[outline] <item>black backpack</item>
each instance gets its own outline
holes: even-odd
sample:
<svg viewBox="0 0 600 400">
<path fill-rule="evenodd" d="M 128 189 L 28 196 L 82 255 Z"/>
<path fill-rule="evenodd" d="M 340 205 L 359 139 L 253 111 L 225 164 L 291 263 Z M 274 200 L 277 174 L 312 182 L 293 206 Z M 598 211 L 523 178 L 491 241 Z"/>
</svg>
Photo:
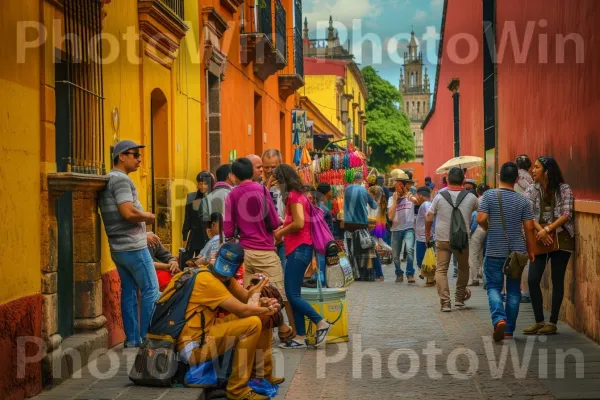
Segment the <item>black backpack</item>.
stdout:
<svg viewBox="0 0 600 400">
<path fill-rule="evenodd" d="M 146 339 L 139 350 L 129 375 L 130 380 L 137 385 L 166 387 L 171 385 L 178 370 L 178 358 L 176 348 L 177 339 L 186 323 L 199 312 L 194 313 L 187 319 L 185 315 L 198 273 L 209 272 L 208 270 L 193 271 L 188 270 L 175 277 L 173 284 L 169 285 L 158 300 L 148 331 Z M 203 313 L 200 311 L 202 335 L 200 345 L 204 345 L 204 328 L 205 322 Z"/>
<path fill-rule="evenodd" d="M 467 249 L 469 245 L 469 241 L 468 232 L 464 218 L 458 207 L 467 196 L 470 193 L 466 190 L 462 190 L 458 195 L 456 201 L 456 205 L 454 205 L 450 193 L 446 191 L 440 193 L 444 199 L 446 199 L 453 208 L 450 225 L 450 249 L 457 250 L 462 253 L 462 249 Z"/>
</svg>

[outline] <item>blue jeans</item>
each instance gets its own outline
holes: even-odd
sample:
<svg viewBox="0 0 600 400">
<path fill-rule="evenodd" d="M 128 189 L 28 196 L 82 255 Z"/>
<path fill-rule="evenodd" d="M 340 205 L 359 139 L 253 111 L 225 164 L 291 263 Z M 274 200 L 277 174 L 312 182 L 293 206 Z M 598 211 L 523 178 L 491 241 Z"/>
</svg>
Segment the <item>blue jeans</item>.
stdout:
<svg viewBox="0 0 600 400">
<path fill-rule="evenodd" d="M 286 296 L 291 306 L 298 336 L 305 336 L 306 334 L 304 317 L 307 316 L 315 325 L 324 320 L 309 303 L 301 297 L 301 291 L 304 275 L 309 264 L 312 260 L 313 254 L 313 247 L 309 245 L 301 245 L 292 252 L 287 258 L 287 264 L 284 273 L 284 281 Z"/>
<path fill-rule="evenodd" d="M 111 256 L 116 265 L 121 281 L 121 307 L 124 330 L 126 335 L 126 343 L 129 345 L 135 345 L 141 343 L 145 338 L 149 327 L 156 302 L 159 296 L 159 287 L 157 277 L 152 258 L 147 248 L 135 251 L 121 252 L 112 252 Z M 139 326 L 138 325 L 138 307 L 137 294 L 138 288 L 140 292 L 141 308 L 140 306 L 141 316 Z"/>
<path fill-rule="evenodd" d="M 282 266 L 282 268 L 285 272 L 286 259 L 284 242 L 283 242 L 276 246 L 276 250 L 277 254 L 280 259 Z"/>
<path fill-rule="evenodd" d="M 418 268 L 421 269 L 422 264 L 427 248 L 427 243 L 416 240 L 416 263 Z"/>
<path fill-rule="evenodd" d="M 484 271 L 490 310 L 492 319 L 492 323 L 494 327 L 501 320 L 505 320 L 507 324 L 506 332 L 510 334 L 514 332 L 519 311 L 521 296 L 520 283 L 520 279 L 512 280 L 504 275 L 502 268 L 506 258 L 486 257 L 484 263 L 485 264 Z M 506 307 L 503 303 L 501 294 L 504 284 L 505 276 L 506 278 Z"/>
<path fill-rule="evenodd" d="M 379 254 L 377 252 L 376 257 L 373 261 L 373 266 L 375 270 L 375 274 L 376 278 L 380 278 L 384 276 L 383 274 L 381 261 L 380 258 Z"/>
<path fill-rule="evenodd" d="M 397 276 L 402 276 L 403 272 L 401 265 L 400 253 L 401 253 L 403 242 L 406 246 L 407 260 L 406 275 L 409 276 L 414 275 L 415 271 L 413 265 L 415 237 L 414 228 L 404 230 L 392 232 L 392 245 L 393 259 L 395 266 L 395 272 Z"/>
</svg>

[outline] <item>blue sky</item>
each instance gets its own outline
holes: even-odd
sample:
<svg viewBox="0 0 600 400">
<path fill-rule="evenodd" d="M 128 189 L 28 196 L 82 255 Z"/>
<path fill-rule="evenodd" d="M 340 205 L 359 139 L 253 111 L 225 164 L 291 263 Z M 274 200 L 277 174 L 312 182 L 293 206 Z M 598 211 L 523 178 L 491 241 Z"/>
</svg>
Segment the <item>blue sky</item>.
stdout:
<svg viewBox="0 0 600 400">
<path fill-rule="evenodd" d="M 397 87 L 399 82 L 400 69 L 407 47 L 411 29 L 415 30 L 415 35 L 420 46 L 419 51 L 423 52 L 425 63 L 430 75 L 432 92 L 434 88 L 440 28 L 443 9 L 443 0 L 303 0 L 303 15 L 308 18 L 309 35 L 311 39 L 326 38 L 329 15 L 333 17 L 334 27 L 338 29 L 340 39 L 348 44 L 347 37 L 351 38 L 351 50 L 360 66 L 372 65 L 383 77 Z"/>
</svg>

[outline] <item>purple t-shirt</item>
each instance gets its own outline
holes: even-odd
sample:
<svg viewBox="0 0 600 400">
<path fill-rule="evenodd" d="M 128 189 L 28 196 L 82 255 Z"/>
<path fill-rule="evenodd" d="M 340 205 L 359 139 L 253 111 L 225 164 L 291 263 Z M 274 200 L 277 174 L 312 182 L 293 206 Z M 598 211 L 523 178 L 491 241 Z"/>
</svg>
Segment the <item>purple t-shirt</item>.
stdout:
<svg viewBox="0 0 600 400">
<path fill-rule="evenodd" d="M 276 209 L 266 188 L 258 183 L 247 181 L 234 188 L 227 196 L 225 202 L 224 234 L 226 238 L 230 238 L 234 237 L 236 226 L 238 231 L 240 245 L 245 249 L 256 250 L 271 251 L 275 251 L 274 240 L 272 230 L 276 229 L 280 224 L 280 220 Z M 269 225 L 271 229 L 267 229 L 267 220 Z"/>
</svg>

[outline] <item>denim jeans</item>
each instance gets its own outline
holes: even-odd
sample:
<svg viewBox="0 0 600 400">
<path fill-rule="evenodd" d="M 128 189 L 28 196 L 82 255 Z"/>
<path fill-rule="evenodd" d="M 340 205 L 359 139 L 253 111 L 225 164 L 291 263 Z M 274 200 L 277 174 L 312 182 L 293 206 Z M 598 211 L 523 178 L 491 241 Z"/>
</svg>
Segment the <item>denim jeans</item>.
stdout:
<svg viewBox="0 0 600 400">
<path fill-rule="evenodd" d="M 521 297 L 520 283 L 520 279 L 514 280 L 510 279 L 504 275 L 502 268 L 506 258 L 487 257 L 485 259 L 484 275 L 485 274 L 489 304 L 493 327 L 501 320 L 505 320 L 507 324 L 506 333 L 514 333 L 519 310 Z M 501 294 L 504 284 L 505 277 L 506 277 L 506 305 L 504 305 Z"/>
<path fill-rule="evenodd" d="M 401 265 L 401 251 L 404 243 L 406 247 L 407 259 L 406 275 L 409 276 L 414 275 L 415 272 L 413 264 L 415 237 L 414 228 L 392 232 L 392 245 L 393 259 L 395 266 L 395 272 L 397 276 L 403 276 L 403 271 Z"/>
<path fill-rule="evenodd" d="M 152 258 L 147 248 L 135 251 L 123 252 L 112 252 L 111 256 L 116 265 L 121 281 L 121 307 L 124 330 L 126 335 L 126 342 L 129 346 L 141 343 L 145 338 L 149 327 L 156 302 L 159 296 L 158 281 Z M 141 314 L 138 326 L 138 307 L 137 292 L 139 288 L 141 304 L 140 310 Z"/>
<path fill-rule="evenodd" d="M 276 250 L 277 254 L 280 259 L 283 271 L 284 269 L 285 271 L 286 258 L 285 251 L 285 247 L 284 242 L 283 242 L 276 246 Z"/>
<path fill-rule="evenodd" d="M 417 240 L 416 245 L 416 264 L 419 269 L 421 268 L 422 264 L 427 248 L 427 243 L 423 242 Z"/>
<path fill-rule="evenodd" d="M 314 324 L 318 324 L 323 318 L 316 311 L 301 295 L 301 290 L 305 272 L 313 257 L 313 247 L 309 245 L 300 245 L 287 257 L 286 268 L 284 272 L 284 282 L 287 299 L 291 305 L 297 333 L 298 336 L 306 336 L 305 322 L 304 317 L 307 316 Z"/>
<path fill-rule="evenodd" d="M 383 274 L 381 260 L 379 255 L 377 252 L 376 257 L 373 261 L 373 265 L 375 272 L 375 276 L 376 278 L 380 278 L 384 276 Z"/>
</svg>

